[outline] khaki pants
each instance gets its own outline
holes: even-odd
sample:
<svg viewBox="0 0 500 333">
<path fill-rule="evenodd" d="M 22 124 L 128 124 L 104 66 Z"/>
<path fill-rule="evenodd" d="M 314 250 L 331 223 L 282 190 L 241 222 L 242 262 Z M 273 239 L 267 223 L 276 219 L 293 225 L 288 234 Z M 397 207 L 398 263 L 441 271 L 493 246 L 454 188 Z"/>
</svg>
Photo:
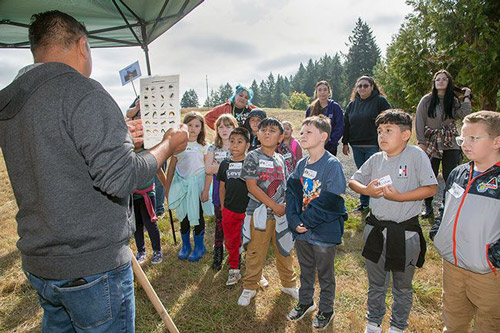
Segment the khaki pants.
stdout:
<svg viewBox="0 0 500 333">
<path fill-rule="evenodd" d="M 260 281 L 262 274 L 262 270 L 269 246 L 271 240 L 276 257 L 276 266 L 280 277 L 281 283 L 283 287 L 296 287 L 296 275 L 293 269 L 293 259 L 291 255 L 286 257 L 279 253 L 276 243 L 276 234 L 275 225 L 276 221 L 273 219 L 268 219 L 266 223 L 266 231 L 255 230 L 252 217 L 251 226 L 251 239 L 247 246 L 246 265 L 246 270 L 245 275 L 243 278 L 243 285 L 244 289 L 257 290 L 259 286 L 258 283 Z"/>
<path fill-rule="evenodd" d="M 500 332 L 500 276 L 493 273 L 483 274 L 475 273 L 456 266 L 443 259 L 443 295 L 442 316 L 445 326 L 443 332 L 469 332 L 470 328 L 470 324 L 475 314 L 475 331 L 482 333 L 490 332 L 495 333 Z"/>
</svg>

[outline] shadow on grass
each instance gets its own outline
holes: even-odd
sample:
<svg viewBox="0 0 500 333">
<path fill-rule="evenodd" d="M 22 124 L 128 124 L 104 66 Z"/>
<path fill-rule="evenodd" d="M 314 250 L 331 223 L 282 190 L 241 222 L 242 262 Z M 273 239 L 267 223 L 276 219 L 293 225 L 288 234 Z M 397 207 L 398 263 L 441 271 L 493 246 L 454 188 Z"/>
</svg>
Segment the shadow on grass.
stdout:
<svg viewBox="0 0 500 333">
<path fill-rule="evenodd" d="M 4 255 L 0 256 L 0 276 L 3 276 L 5 273 L 7 271 L 18 262 L 21 260 L 20 257 L 20 253 L 17 249 Z"/>
</svg>

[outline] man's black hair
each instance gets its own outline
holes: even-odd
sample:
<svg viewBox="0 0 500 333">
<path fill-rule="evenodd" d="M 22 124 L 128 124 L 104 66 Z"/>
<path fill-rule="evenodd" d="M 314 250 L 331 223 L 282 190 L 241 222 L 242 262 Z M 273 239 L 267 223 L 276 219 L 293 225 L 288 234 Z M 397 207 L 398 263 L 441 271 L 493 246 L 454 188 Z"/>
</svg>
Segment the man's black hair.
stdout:
<svg viewBox="0 0 500 333">
<path fill-rule="evenodd" d="M 49 45 L 59 45 L 68 48 L 80 38 L 88 36 L 88 32 L 86 29 L 85 25 L 79 22 L 73 17 L 57 10 L 54 10 L 32 15 L 31 20 L 31 24 L 29 28 L 29 35 L 30 47 L 32 52 L 41 47 L 45 47 Z"/>
<path fill-rule="evenodd" d="M 246 128 L 242 127 L 237 127 L 232 130 L 229 136 L 229 138 L 234 135 L 239 135 L 243 136 L 246 142 L 246 143 L 250 143 L 250 134 L 248 130 Z"/>
<path fill-rule="evenodd" d="M 270 117 L 263 119 L 259 124 L 258 129 L 259 129 L 271 126 L 275 126 L 279 128 L 280 134 L 282 134 L 284 133 L 284 129 L 282 124 L 278 119 Z"/>
</svg>

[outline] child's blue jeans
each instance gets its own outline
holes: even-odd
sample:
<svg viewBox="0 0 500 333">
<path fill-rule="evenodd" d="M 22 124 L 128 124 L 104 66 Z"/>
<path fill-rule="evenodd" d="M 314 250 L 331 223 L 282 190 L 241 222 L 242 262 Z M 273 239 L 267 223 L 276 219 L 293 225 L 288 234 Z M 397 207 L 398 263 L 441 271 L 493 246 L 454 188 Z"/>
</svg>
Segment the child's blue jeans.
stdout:
<svg viewBox="0 0 500 333">
<path fill-rule="evenodd" d="M 32 287 L 38 292 L 40 304 L 44 311 L 42 326 L 42 332 L 135 332 L 135 305 L 133 279 L 133 274 L 130 262 L 113 270 L 95 275 L 84 277 L 84 284 L 71 287 L 77 279 L 69 280 L 50 280 L 38 277 L 25 271 L 25 273 Z"/>
</svg>

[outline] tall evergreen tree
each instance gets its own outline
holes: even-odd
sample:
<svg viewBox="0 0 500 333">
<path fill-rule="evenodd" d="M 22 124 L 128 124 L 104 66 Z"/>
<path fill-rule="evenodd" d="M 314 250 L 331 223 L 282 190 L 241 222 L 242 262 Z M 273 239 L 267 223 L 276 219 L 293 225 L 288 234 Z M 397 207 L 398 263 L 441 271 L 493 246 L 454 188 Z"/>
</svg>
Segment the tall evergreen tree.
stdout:
<svg viewBox="0 0 500 333">
<path fill-rule="evenodd" d="M 316 63 L 311 59 L 309 59 L 308 63 L 305 69 L 306 69 L 306 73 L 305 78 L 303 82 L 303 91 L 310 97 L 312 97 L 314 93 L 314 87 L 316 83 L 318 78 L 318 74 L 316 68 Z"/>
<path fill-rule="evenodd" d="M 252 104 L 259 106 L 263 103 L 262 102 L 261 94 L 259 86 L 255 79 L 254 79 L 250 87 L 251 90 L 252 88 L 253 93 Z"/>
<path fill-rule="evenodd" d="M 269 97 L 270 93 L 268 87 L 264 80 L 262 80 L 259 86 L 260 93 L 261 97 L 261 107 L 270 107 L 267 103 L 267 101 L 271 98 Z"/>
<path fill-rule="evenodd" d="M 233 90 L 232 86 L 228 83 L 224 84 L 226 85 L 221 85 L 219 88 L 218 92 L 219 98 L 219 103 L 217 104 L 222 104 L 229 100 L 229 99 L 233 94 Z"/>
<path fill-rule="evenodd" d="M 180 103 L 182 108 L 196 108 L 199 106 L 198 97 L 194 89 L 190 89 L 190 90 L 185 91 L 182 98 Z"/>
<path fill-rule="evenodd" d="M 380 58 L 381 53 L 371 29 L 368 24 L 359 18 L 358 19 L 354 29 L 348 39 L 349 50 L 346 56 L 345 69 L 345 75 L 344 80 L 346 89 L 345 94 L 346 98 L 350 92 L 357 78 L 363 75 L 373 75 L 373 70 L 375 66 Z"/>
<path fill-rule="evenodd" d="M 284 81 L 283 77 L 279 73 L 276 80 L 276 83 L 273 95 L 273 103 L 274 107 L 280 108 L 283 106 L 284 98 L 284 94 L 285 96 L 285 101 L 286 99 L 286 95 L 284 92 Z"/>
<path fill-rule="evenodd" d="M 268 77 L 265 84 L 267 88 L 268 93 L 266 97 L 265 98 L 265 105 L 268 107 L 276 107 L 274 103 L 275 99 L 274 95 L 275 93 L 275 80 L 274 76 L 271 71 Z"/>
<path fill-rule="evenodd" d="M 292 85 L 292 89 L 291 90 L 298 92 L 303 92 L 304 90 L 304 82 L 306 75 L 306 70 L 302 62 L 300 64 L 297 72 L 291 81 Z"/>
</svg>

